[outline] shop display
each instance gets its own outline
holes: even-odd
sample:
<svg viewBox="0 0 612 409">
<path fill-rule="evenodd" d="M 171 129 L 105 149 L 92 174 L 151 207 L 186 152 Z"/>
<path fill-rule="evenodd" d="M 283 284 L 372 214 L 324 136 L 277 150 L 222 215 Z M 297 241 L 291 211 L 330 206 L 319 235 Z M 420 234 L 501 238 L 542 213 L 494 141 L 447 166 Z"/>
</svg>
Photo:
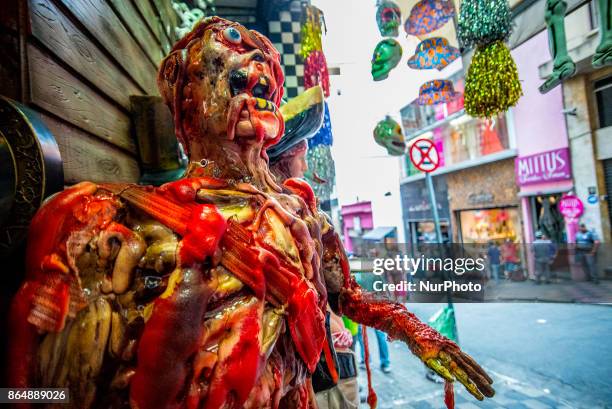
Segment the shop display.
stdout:
<svg viewBox="0 0 612 409">
<path fill-rule="evenodd" d="M 471 48 L 477 45 L 488 44 L 499 40 L 506 41 L 511 33 L 511 13 L 507 0 L 463 0 L 461 3 L 457 29 L 457 37 L 462 48 Z"/>
<path fill-rule="evenodd" d="M 440 28 L 456 15 L 452 0 L 422 0 L 413 6 L 410 14 L 405 23 L 404 27 L 407 34 L 417 36 L 422 36 Z"/>
<path fill-rule="evenodd" d="M 567 10 L 567 3 L 563 0 L 546 0 L 545 20 L 548 27 L 549 43 L 550 52 L 553 59 L 553 70 L 551 74 L 539 88 L 541 93 L 546 93 L 560 84 L 566 79 L 574 75 L 576 71 L 576 65 L 572 60 L 568 53 L 565 29 L 565 14 Z"/>
<path fill-rule="evenodd" d="M 593 67 L 597 68 L 612 65 L 612 20 L 610 17 L 612 14 L 612 0 L 598 0 L 597 5 L 598 3 L 599 16 L 600 20 L 599 29 L 601 33 L 601 39 L 592 60 Z"/>
<path fill-rule="evenodd" d="M 378 81 L 386 79 L 388 76 L 390 71 L 396 67 L 401 59 L 402 55 L 402 49 L 399 43 L 393 39 L 384 39 L 377 44 L 374 51 L 371 63 L 372 67 L 371 71 L 374 81 Z"/>
<path fill-rule="evenodd" d="M 458 49 L 450 45 L 447 39 L 440 37 L 435 37 L 433 38 L 425 39 L 417 45 L 415 53 L 408 61 L 408 67 L 415 69 L 435 69 L 442 70 L 461 55 Z"/>
<path fill-rule="evenodd" d="M 449 102 L 461 96 L 461 93 L 455 91 L 452 82 L 448 80 L 439 79 L 426 82 L 420 87 L 419 96 L 417 100 L 417 104 L 422 105 L 433 105 L 441 103 Z"/>
<path fill-rule="evenodd" d="M 386 116 L 385 119 L 378 122 L 373 132 L 374 139 L 377 144 L 387 149 L 388 154 L 394 156 L 400 156 L 405 153 L 406 147 L 400 125 L 389 116 Z"/>
<path fill-rule="evenodd" d="M 465 87 L 465 109 L 468 114 L 475 117 L 489 118 L 505 111 L 517 103 L 522 94 L 522 90 L 518 76 L 517 68 L 508 49 L 501 40 L 487 46 L 477 48 L 467 73 Z"/>
<path fill-rule="evenodd" d="M 300 50 L 300 54 L 304 59 L 304 87 L 307 89 L 319 84 L 322 88 L 326 97 L 330 95 L 328 66 L 322 48 L 322 34 L 321 27 L 323 24 L 323 16 L 321 11 L 315 7 L 307 5 L 302 9 L 305 16 L 305 21 L 302 27 L 301 33 L 302 37 Z"/>
<path fill-rule="evenodd" d="M 376 16 L 377 25 L 382 36 L 387 37 L 397 37 L 399 33 L 399 26 L 401 23 L 401 11 L 398 5 L 394 2 L 384 0 L 378 6 Z"/>
<path fill-rule="evenodd" d="M 328 305 L 354 321 L 385 331 L 391 338 L 406 342 L 414 354 L 446 380 L 447 404 L 452 407 L 452 382 L 458 380 L 478 399 L 494 396 L 491 377 L 453 342 L 420 321 L 402 305 L 379 300 L 360 288 L 349 275 L 348 262 L 339 238 L 317 207 L 317 199 L 309 185 L 300 179 L 289 179 L 279 186 L 269 171 L 266 149 L 277 143 L 283 134 L 284 122 L 279 110 L 283 79 L 279 54 L 266 37 L 230 21 L 215 17 L 204 19 L 176 45 L 162 62 L 158 77 L 159 92 L 173 113 L 175 132 L 191 161 L 185 177 L 157 188 L 126 184 L 82 182 L 49 199 L 32 220 L 27 253 L 26 280 L 15 297 L 10 311 L 9 384 L 13 387 L 69 387 L 71 407 L 82 409 L 93 407 L 208 407 L 308 407 L 312 389 L 309 378 L 326 347 L 324 315 Z M 374 406 L 375 398 L 372 392 L 368 401 Z"/>
</svg>

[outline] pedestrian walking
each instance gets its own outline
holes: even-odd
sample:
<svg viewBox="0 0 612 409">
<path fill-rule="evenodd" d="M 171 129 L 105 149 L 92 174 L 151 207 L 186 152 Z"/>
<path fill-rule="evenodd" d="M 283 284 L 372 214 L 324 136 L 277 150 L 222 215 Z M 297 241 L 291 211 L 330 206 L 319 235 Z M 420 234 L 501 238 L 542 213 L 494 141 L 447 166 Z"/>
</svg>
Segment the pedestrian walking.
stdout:
<svg viewBox="0 0 612 409">
<path fill-rule="evenodd" d="M 520 260 L 518 254 L 518 249 L 515 243 L 508 237 L 503 244 L 501 248 L 501 260 L 504 265 L 504 274 L 507 279 L 516 279 L 513 274 L 517 271 Z"/>
<path fill-rule="evenodd" d="M 379 355 L 380 367 L 383 373 L 390 373 L 391 371 L 388 346 L 387 337 L 385 333 L 378 330 L 375 330 L 376 337 L 379 351 Z M 361 324 L 358 329 L 357 339 L 356 339 L 360 346 L 361 354 L 361 361 L 360 365 L 365 369 L 365 352 L 364 347 L 362 329 Z"/>
<path fill-rule="evenodd" d="M 495 281 L 496 284 L 499 284 L 499 274 L 501 262 L 501 253 L 499 248 L 494 241 L 490 241 L 487 251 L 487 259 L 488 257 L 490 275 Z"/>
<path fill-rule="evenodd" d="M 548 237 L 544 233 L 537 231 L 535 235 L 536 239 L 532 244 L 531 250 L 534 255 L 536 267 L 536 284 L 540 285 L 542 277 L 547 285 L 550 283 L 551 273 L 551 266 L 552 262 L 556 256 L 556 247 Z"/>
<path fill-rule="evenodd" d="M 583 267 L 588 281 L 592 281 L 596 284 L 598 284 L 599 280 L 595 265 L 597 252 L 600 242 L 595 232 L 588 229 L 584 223 L 580 223 L 580 231 L 576 234 L 576 246 L 575 261 Z"/>
</svg>

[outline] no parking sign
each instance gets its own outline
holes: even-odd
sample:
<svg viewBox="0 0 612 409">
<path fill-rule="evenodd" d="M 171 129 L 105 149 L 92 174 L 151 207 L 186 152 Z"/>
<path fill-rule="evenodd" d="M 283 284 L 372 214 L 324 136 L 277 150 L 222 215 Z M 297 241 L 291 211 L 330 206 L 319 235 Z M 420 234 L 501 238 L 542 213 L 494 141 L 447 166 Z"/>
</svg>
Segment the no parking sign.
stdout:
<svg viewBox="0 0 612 409">
<path fill-rule="evenodd" d="M 409 152 L 411 161 L 417 169 L 427 173 L 432 172 L 438 168 L 440 164 L 440 159 L 439 154 L 433 142 L 428 139 L 419 139 L 412 144 Z"/>
</svg>

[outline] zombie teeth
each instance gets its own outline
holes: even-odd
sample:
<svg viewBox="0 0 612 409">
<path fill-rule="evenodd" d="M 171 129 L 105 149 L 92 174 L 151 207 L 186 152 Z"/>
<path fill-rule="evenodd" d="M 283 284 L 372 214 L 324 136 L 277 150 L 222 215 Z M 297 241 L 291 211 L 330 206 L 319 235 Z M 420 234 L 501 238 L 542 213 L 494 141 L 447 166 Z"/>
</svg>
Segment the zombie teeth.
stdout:
<svg viewBox="0 0 612 409">
<path fill-rule="evenodd" d="M 274 104 L 271 102 L 267 100 L 260 98 L 255 98 L 256 103 L 254 107 L 255 107 L 256 110 L 262 111 L 266 111 L 275 112 L 276 108 Z"/>
</svg>

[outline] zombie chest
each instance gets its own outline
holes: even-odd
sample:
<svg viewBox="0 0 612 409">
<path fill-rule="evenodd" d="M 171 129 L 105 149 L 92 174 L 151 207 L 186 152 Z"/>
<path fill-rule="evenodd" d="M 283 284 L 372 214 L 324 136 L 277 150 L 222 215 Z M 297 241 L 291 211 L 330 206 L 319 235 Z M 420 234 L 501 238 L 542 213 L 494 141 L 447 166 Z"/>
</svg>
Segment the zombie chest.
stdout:
<svg viewBox="0 0 612 409">
<path fill-rule="evenodd" d="M 118 185 L 90 185 L 66 191 L 48 203 L 60 216 L 53 236 L 61 238 L 42 246 L 39 252 L 43 259 L 55 259 L 36 279 L 29 321 L 47 332 L 37 350 L 39 358 L 35 376 L 41 385 L 71 388 L 71 393 L 89 408 L 108 403 L 118 407 L 129 402 L 140 407 L 181 407 L 183 401 L 206 402 L 205 407 L 222 407 L 231 402 L 259 408 L 273 396 L 279 400 L 295 385 L 300 385 L 318 360 L 324 335 L 325 288 L 319 272 L 321 256 L 321 222 L 305 190 L 293 187 L 297 194 L 263 192 L 248 184 L 228 185 L 223 181 L 192 177 L 156 189 Z"/>
</svg>

